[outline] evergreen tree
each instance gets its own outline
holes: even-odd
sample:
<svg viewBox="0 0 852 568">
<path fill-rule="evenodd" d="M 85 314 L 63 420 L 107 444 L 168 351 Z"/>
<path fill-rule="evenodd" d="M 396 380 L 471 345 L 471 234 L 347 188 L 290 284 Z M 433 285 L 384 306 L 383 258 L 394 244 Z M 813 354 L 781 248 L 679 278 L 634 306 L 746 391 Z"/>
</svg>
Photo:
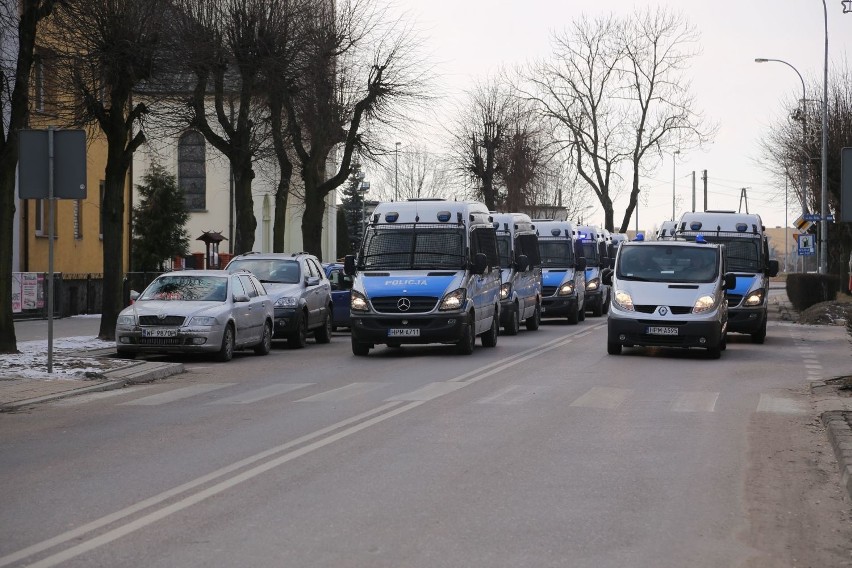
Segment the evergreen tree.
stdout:
<svg viewBox="0 0 852 568">
<path fill-rule="evenodd" d="M 369 185 L 364 179 L 364 174 L 359 163 L 352 166 L 350 175 L 343 190 L 342 207 L 345 214 L 347 231 L 349 239 L 349 249 L 358 252 L 363 237 L 364 207 L 364 194 Z"/>
<path fill-rule="evenodd" d="M 143 179 L 144 183 L 136 186 L 142 201 L 133 211 L 133 232 L 132 265 L 136 271 L 164 271 L 165 261 L 173 257 L 187 254 L 189 237 L 185 225 L 189 217 L 183 195 L 177 185 L 175 177 L 167 172 L 159 165 L 154 165 Z"/>
</svg>

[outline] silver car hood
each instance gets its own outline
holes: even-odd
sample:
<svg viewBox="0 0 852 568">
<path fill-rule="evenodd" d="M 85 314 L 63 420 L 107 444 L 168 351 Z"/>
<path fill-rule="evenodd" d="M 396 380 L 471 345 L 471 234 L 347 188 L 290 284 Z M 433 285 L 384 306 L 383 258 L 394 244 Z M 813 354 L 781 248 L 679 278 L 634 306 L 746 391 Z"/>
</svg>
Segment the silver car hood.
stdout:
<svg viewBox="0 0 852 568">
<path fill-rule="evenodd" d="M 141 300 L 122 310 L 121 315 L 152 316 L 164 315 L 183 316 L 189 317 L 203 315 L 215 315 L 223 311 L 228 309 L 228 304 L 224 302 L 198 301 L 166 300 Z"/>
<path fill-rule="evenodd" d="M 263 284 L 268 296 L 274 301 L 282 297 L 300 297 L 302 294 L 302 286 L 298 283 L 280 283 L 264 282 Z"/>
</svg>

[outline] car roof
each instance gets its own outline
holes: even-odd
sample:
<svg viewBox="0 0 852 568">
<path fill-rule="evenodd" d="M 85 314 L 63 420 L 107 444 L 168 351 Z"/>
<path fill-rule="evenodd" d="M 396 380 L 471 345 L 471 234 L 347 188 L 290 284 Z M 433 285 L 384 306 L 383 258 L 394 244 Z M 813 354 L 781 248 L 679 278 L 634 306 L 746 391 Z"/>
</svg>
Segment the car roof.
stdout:
<svg viewBox="0 0 852 568">
<path fill-rule="evenodd" d="M 264 259 L 297 259 L 301 257 L 306 257 L 317 258 L 313 254 L 306 252 L 285 253 L 265 252 L 254 252 L 254 251 L 234 256 L 231 260 L 251 258 Z"/>
<path fill-rule="evenodd" d="M 168 276 L 192 276 L 196 277 L 201 276 L 217 276 L 221 277 L 229 275 L 229 272 L 225 270 L 209 269 L 194 270 L 188 269 L 190 270 L 185 270 L 173 271 L 162 274 L 157 277 Z"/>
</svg>

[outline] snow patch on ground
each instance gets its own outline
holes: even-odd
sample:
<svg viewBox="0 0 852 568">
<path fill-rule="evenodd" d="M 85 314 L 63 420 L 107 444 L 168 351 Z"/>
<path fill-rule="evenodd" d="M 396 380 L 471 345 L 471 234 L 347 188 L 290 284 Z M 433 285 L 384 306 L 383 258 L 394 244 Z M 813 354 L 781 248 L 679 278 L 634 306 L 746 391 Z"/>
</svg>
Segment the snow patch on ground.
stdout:
<svg viewBox="0 0 852 568">
<path fill-rule="evenodd" d="M 86 356 L 86 351 L 102 349 L 114 349 L 115 341 L 104 341 L 91 336 L 57 338 L 53 342 L 53 373 L 47 373 L 48 359 L 48 340 L 39 340 L 18 342 L 17 346 L 20 353 L 14 354 L 0 354 L 0 380 L 23 378 L 34 379 L 51 379 L 88 380 L 102 378 L 104 372 L 128 366 L 134 362 L 115 358 Z"/>
</svg>

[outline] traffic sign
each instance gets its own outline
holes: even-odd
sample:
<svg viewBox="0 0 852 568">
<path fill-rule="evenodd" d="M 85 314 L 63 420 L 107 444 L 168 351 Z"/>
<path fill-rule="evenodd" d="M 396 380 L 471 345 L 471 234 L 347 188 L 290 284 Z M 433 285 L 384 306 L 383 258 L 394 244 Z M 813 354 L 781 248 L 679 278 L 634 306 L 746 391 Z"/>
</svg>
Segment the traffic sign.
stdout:
<svg viewBox="0 0 852 568">
<path fill-rule="evenodd" d="M 798 256 L 809 256 L 815 254 L 815 246 L 814 239 L 813 235 L 807 234 L 799 234 L 798 237 Z"/>
</svg>

